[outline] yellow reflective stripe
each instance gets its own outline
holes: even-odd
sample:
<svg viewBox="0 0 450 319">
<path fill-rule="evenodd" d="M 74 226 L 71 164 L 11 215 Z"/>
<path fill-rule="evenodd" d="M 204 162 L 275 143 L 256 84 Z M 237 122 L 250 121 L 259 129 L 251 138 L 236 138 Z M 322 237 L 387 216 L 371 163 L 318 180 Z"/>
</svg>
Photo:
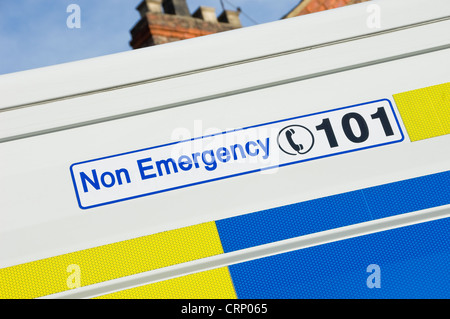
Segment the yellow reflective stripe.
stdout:
<svg viewBox="0 0 450 319">
<path fill-rule="evenodd" d="M 94 299 L 237 299 L 228 267 L 225 267 L 184 276 L 133 288 L 97 297 Z"/>
<path fill-rule="evenodd" d="M 68 290 L 80 286 L 85 286 L 168 266 L 224 253 L 222 247 L 215 222 L 209 222 L 201 224 L 155 234 L 88 249 L 35 261 L 6 268 L 0 269 L 0 298 L 34 298 Z"/>
<path fill-rule="evenodd" d="M 447 83 L 410 91 L 393 95 L 411 141 L 416 141 L 447 134 L 450 134 L 450 83 Z"/>
</svg>

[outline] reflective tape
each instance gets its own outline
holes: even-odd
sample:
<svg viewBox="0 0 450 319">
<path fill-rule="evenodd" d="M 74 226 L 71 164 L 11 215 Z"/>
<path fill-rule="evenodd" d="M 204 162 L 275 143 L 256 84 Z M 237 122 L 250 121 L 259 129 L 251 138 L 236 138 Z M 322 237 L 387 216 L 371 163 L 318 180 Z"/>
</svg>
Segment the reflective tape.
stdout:
<svg viewBox="0 0 450 319">
<path fill-rule="evenodd" d="M 141 237 L 57 256 L 0 269 L 0 298 L 34 298 L 68 290 L 80 286 L 84 286 L 131 275 L 189 261 L 223 253 L 216 227 L 214 221 L 201 224 Z"/>
<path fill-rule="evenodd" d="M 450 261 L 450 218 L 437 220 L 339 241 L 228 266 L 239 299 L 277 299 L 294 298 L 347 299 L 351 298 L 364 299 L 432 298 L 439 299 L 450 299 L 450 277 L 447 272 Z"/>
<path fill-rule="evenodd" d="M 101 296 L 94 299 L 236 299 L 236 295 L 228 268 L 227 266 L 220 268 L 193 274 L 151 284 L 129 289 Z"/>
<path fill-rule="evenodd" d="M 448 83 L 432 86 L 393 95 L 394 99 L 396 103 L 409 136 L 412 142 L 442 135 L 450 134 L 450 81 Z"/>
<path fill-rule="evenodd" d="M 325 298 L 329 299 L 338 298 L 342 299 L 355 298 L 450 298 L 450 277 L 445 275 L 450 259 L 450 217 L 437 220 L 356 237 L 244 262 L 217 269 L 202 272 L 108 294 L 96 298 L 103 299 L 150 299 L 154 298 L 189 299 L 225 298 L 230 299 L 258 299 Z"/>
<path fill-rule="evenodd" d="M 450 204 L 450 171 L 438 173 L 363 189 L 261 211 L 216 221 L 221 241 L 225 252 L 230 252 L 326 230 L 424 209 Z"/>
<path fill-rule="evenodd" d="M 325 230 L 443 205 L 450 204 L 450 171 L 438 173 L 298 203 L 178 229 L 101 246 L 6 268 L 0 270 L 0 298 L 34 298 L 68 290 L 80 286 L 85 286 L 185 262 L 304 235 Z M 125 292 L 120 298 L 164 298 L 168 296 L 172 298 L 204 298 L 205 294 L 219 298 L 232 298 L 231 280 L 223 269 L 197 277 L 193 277 L 144 286 L 138 289 Z M 178 291 L 177 284 L 184 288 Z"/>
</svg>

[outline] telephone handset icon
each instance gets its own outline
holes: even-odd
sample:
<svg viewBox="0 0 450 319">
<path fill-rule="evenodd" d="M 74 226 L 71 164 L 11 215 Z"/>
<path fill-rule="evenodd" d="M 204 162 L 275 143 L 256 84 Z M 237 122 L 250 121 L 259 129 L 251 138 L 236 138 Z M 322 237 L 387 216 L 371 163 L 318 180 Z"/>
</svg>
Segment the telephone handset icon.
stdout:
<svg viewBox="0 0 450 319">
<path fill-rule="evenodd" d="M 283 152 L 289 155 L 296 156 L 300 155 L 304 155 L 309 152 L 312 148 L 314 144 L 314 137 L 310 130 L 306 126 L 292 124 L 287 126 L 280 130 L 278 134 L 277 141 L 278 145 Z"/>
<path fill-rule="evenodd" d="M 300 152 L 304 148 L 302 144 L 296 144 L 291 136 L 296 132 L 291 128 L 287 130 L 285 134 L 286 134 L 286 138 L 290 145 L 296 152 Z"/>
</svg>

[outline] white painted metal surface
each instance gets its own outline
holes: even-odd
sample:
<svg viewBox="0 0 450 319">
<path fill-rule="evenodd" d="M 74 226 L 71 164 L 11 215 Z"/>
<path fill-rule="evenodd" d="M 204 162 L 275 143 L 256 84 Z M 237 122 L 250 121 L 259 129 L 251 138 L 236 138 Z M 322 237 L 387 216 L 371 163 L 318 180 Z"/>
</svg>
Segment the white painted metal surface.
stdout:
<svg viewBox="0 0 450 319">
<path fill-rule="evenodd" d="M 402 0 L 398 1 L 372 1 L 379 5 L 383 13 L 381 29 L 367 28 L 368 4 L 357 5 L 300 17 L 209 36 L 207 40 L 199 38 L 184 42 L 123 53 L 71 63 L 7 75 L 0 78 L 0 85 L 2 92 L 1 108 L 6 108 L 105 89 L 168 77 L 190 72 L 195 72 L 207 68 L 215 68 L 233 63 L 242 63 L 252 59 L 256 59 L 291 51 L 376 33 L 427 21 L 448 17 L 450 13 L 447 0 Z M 343 11 L 338 15 L 336 10 Z M 89 76 L 85 73 L 89 69 Z"/>
</svg>

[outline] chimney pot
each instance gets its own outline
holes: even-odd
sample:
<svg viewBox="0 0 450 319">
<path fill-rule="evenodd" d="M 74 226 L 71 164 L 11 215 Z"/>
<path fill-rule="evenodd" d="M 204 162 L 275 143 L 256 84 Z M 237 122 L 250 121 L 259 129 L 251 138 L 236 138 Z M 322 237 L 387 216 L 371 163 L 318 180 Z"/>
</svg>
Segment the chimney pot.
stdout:
<svg viewBox="0 0 450 319">
<path fill-rule="evenodd" d="M 218 23 L 215 11 L 215 8 L 212 7 L 200 6 L 193 15 L 193 17 L 202 19 L 203 20 L 207 22 Z"/>
<path fill-rule="evenodd" d="M 162 13 L 162 0 L 145 0 L 140 3 L 136 9 L 138 10 L 141 16 L 141 17 L 145 17 L 145 16 L 147 12 L 158 13 Z"/>
<path fill-rule="evenodd" d="M 221 22 L 228 23 L 233 26 L 236 27 L 241 27 L 241 23 L 239 17 L 239 12 L 236 11 L 224 10 L 218 18 L 218 21 Z"/>
<path fill-rule="evenodd" d="M 164 9 L 164 13 L 169 14 L 184 16 L 191 16 L 187 5 L 186 0 L 163 0 L 163 1 L 162 5 Z"/>
</svg>

